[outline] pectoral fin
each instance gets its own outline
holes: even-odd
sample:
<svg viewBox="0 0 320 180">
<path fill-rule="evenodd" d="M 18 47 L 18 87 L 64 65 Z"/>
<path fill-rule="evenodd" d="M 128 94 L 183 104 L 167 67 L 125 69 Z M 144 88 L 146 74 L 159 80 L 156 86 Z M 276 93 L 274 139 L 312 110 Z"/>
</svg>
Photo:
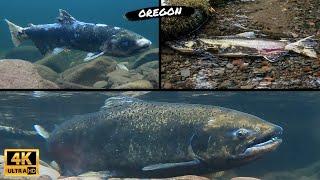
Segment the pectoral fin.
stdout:
<svg viewBox="0 0 320 180">
<path fill-rule="evenodd" d="M 48 133 L 45 129 L 38 125 L 34 125 L 34 128 L 39 135 L 45 139 L 48 139 L 50 136 L 49 131 Z"/>
<path fill-rule="evenodd" d="M 200 161 L 197 159 L 194 160 L 186 162 L 174 163 L 161 163 L 147 166 L 142 169 L 144 171 L 151 171 L 155 170 L 170 169 L 180 167 L 185 167 L 196 166 L 200 164 Z"/>
<path fill-rule="evenodd" d="M 85 59 L 83 60 L 85 61 L 89 61 L 94 59 L 104 54 L 104 52 L 97 52 L 95 53 L 88 53 Z"/>
</svg>

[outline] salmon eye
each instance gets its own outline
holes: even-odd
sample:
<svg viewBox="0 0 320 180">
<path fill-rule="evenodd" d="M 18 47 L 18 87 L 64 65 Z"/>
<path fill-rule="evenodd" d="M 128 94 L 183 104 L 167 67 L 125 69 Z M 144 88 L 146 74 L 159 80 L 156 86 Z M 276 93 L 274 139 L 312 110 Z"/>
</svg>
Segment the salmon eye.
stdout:
<svg viewBox="0 0 320 180">
<path fill-rule="evenodd" d="M 245 129 L 242 128 L 238 130 L 236 134 L 238 138 L 242 139 L 248 136 L 249 135 L 249 131 Z"/>
</svg>

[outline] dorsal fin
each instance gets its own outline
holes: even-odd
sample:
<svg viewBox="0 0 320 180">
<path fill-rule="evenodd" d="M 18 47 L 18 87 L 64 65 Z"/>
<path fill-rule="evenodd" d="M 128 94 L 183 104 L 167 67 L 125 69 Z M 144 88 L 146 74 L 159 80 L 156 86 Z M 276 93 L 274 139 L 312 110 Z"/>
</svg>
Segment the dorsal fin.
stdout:
<svg viewBox="0 0 320 180">
<path fill-rule="evenodd" d="M 124 96 L 116 96 L 118 97 L 114 97 L 108 98 L 105 102 L 105 104 L 102 108 L 101 106 L 101 110 L 107 109 L 111 107 L 121 106 L 124 105 L 135 102 L 142 102 L 144 101 L 136 98 Z"/>
<path fill-rule="evenodd" d="M 59 17 L 57 19 L 58 22 L 61 23 L 71 23 L 77 20 L 69 14 L 69 13 L 64 10 L 60 9 L 59 11 L 60 13 Z"/>
</svg>

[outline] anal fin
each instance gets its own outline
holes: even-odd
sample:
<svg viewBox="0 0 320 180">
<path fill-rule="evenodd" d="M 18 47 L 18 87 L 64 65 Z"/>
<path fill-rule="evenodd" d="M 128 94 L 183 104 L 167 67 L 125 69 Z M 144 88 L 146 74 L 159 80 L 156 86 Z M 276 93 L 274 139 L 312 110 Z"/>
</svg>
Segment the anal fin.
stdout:
<svg viewBox="0 0 320 180">
<path fill-rule="evenodd" d="M 39 135 L 45 139 L 48 139 L 50 136 L 49 132 L 48 132 L 42 127 L 38 125 L 34 125 L 34 128 Z"/>
</svg>

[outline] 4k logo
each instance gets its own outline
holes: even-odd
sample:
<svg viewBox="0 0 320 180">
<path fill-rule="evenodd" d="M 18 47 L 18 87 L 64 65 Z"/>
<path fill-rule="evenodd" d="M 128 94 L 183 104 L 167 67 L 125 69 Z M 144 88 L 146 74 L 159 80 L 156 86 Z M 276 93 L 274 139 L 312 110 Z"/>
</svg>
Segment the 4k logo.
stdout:
<svg viewBox="0 0 320 180">
<path fill-rule="evenodd" d="M 5 157 L 4 171 L 4 175 L 7 176 L 38 176 L 39 174 L 39 150 L 37 149 L 6 149 L 4 155 L 5 153 L 4 159 Z"/>
</svg>

